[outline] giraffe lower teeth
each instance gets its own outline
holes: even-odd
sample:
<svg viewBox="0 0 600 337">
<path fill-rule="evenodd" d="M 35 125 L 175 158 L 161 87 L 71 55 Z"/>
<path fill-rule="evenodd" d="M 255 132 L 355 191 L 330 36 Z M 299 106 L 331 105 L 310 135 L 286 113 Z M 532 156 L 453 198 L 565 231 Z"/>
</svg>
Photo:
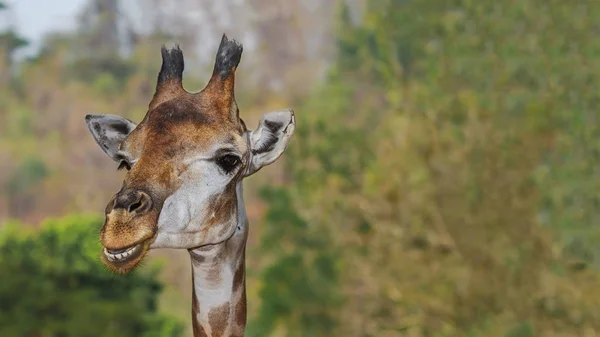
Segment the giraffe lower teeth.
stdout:
<svg viewBox="0 0 600 337">
<path fill-rule="evenodd" d="M 137 246 L 130 247 L 125 250 L 126 251 L 121 250 L 113 250 L 112 249 L 113 253 L 110 252 L 112 251 L 105 248 L 104 249 L 104 254 L 109 261 L 114 262 L 116 261 L 121 262 L 125 260 L 131 256 L 136 250 L 139 246 L 140 245 L 135 245 Z M 120 252 L 116 254 L 116 251 Z"/>
</svg>

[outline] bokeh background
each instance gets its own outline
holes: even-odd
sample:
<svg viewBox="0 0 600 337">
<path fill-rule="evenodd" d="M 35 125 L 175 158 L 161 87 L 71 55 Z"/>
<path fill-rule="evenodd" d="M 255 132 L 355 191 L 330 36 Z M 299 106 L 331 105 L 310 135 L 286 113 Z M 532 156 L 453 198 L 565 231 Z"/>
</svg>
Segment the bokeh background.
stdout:
<svg viewBox="0 0 600 337">
<path fill-rule="evenodd" d="M 0 337 L 190 336 L 191 279 L 188 253 L 168 250 L 154 251 L 144 266 L 128 276 L 115 276 L 100 266 L 98 235 L 106 202 L 119 188 L 124 174 L 101 152 L 84 126 L 85 113 L 115 113 L 139 122 L 147 110 L 160 64 L 160 46 L 179 43 L 187 58 L 184 84 L 189 91 L 200 91 L 210 75 L 214 54 L 222 33 L 243 42 L 245 51 L 237 76 L 236 96 L 247 125 L 252 129 L 265 111 L 294 107 L 299 125 L 287 151 L 278 162 L 246 180 L 246 202 L 252 228 L 247 252 L 249 313 L 248 336 L 517 337 L 600 336 L 600 179 L 600 1 L 384 0 L 76 0 L 62 1 L 0 0 Z"/>
</svg>

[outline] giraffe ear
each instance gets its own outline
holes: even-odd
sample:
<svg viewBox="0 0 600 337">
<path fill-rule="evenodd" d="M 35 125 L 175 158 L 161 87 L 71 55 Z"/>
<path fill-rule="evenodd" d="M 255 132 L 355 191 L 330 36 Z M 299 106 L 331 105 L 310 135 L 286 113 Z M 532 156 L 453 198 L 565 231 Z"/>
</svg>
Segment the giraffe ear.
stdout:
<svg viewBox="0 0 600 337">
<path fill-rule="evenodd" d="M 295 119 L 294 112 L 290 109 L 267 113 L 262 117 L 256 130 L 248 131 L 248 136 L 251 154 L 251 158 L 250 163 L 245 172 L 245 176 L 249 176 L 259 170 L 263 167 L 272 163 L 284 152 L 295 129 Z"/>
<path fill-rule="evenodd" d="M 133 122 L 125 118 L 119 116 L 106 114 L 102 115 L 98 114 L 88 114 L 85 118 L 87 126 L 95 141 L 107 155 L 117 162 L 122 158 L 116 154 L 119 149 L 119 146 L 135 128 L 137 125 Z"/>
</svg>

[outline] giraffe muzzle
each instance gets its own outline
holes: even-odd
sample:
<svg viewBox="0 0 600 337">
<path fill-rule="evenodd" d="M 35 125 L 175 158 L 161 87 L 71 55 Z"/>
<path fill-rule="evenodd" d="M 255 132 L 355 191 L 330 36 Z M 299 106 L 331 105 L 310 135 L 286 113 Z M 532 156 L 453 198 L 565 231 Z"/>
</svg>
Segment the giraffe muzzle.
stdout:
<svg viewBox="0 0 600 337">
<path fill-rule="evenodd" d="M 101 257 L 103 264 L 110 269 L 121 274 L 127 273 L 134 269 L 146 254 L 156 235 L 156 223 L 158 214 L 161 210 L 154 207 L 155 205 L 150 194 L 137 188 L 125 187 L 114 196 L 107 206 L 105 223 L 100 232 L 100 240 L 103 246 Z"/>
</svg>

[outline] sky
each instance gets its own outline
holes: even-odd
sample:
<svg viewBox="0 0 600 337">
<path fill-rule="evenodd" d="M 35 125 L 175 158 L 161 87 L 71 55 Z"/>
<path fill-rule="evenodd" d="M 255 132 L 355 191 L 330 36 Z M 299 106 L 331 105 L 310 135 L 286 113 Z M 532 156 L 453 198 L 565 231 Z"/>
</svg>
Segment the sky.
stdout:
<svg viewBox="0 0 600 337">
<path fill-rule="evenodd" d="M 85 3 L 85 0 L 58 0 L 54 1 L 44 0 L 3 0 L 11 10 L 7 25 L 16 27 L 17 31 L 32 44 L 27 51 L 32 52 L 38 48 L 44 34 L 51 31 L 62 31 L 72 29 L 75 25 L 75 16 Z"/>
</svg>

